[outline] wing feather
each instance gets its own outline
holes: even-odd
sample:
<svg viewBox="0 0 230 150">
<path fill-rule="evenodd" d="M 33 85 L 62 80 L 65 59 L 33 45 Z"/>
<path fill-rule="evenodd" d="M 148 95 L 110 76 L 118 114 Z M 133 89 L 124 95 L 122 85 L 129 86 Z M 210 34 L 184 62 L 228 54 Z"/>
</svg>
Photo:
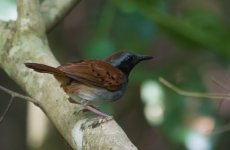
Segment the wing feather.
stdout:
<svg viewBox="0 0 230 150">
<path fill-rule="evenodd" d="M 124 81 L 124 74 L 118 69 L 107 63 L 103 61 L 95 60 L 86 60 L 84 61 L 80 61 L 69 63 L 59 67 L 57 68 L 59 69 L 63 72 L 69 77 L 79 82 L 89 85 L 98 86 L 96 87 L 106 88 L 107 90 L 114 91 L 118 90 L 122 85 Z"/>
</svg>

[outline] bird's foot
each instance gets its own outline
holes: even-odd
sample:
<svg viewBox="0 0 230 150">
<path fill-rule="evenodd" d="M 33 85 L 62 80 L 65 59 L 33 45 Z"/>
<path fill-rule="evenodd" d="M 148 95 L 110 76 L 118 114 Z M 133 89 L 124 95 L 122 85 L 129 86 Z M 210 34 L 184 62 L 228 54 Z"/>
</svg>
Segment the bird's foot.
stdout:
<svg viewBox="0 0 230 150">
<path fill-rule="evenodd" d="M 93 128 L 95 128 L 99 126 L 104 123 L 105 123 L 109 121 L 114 119 L 113 118 L 112 116 L 108 116 L 107 114 L 107 117 L 101 116 L 103 117 L 99 116 L 95 118 L 95 120 L 89 125 Z"/>
<path fill-rule="evenodd" d="M 95 117 L 97 118 L 94 118 L 94 120 L 90 126 L 93 128 L 95 128 L 102 124 L 107 122 L 113 119 L 113 117 L 106 114 L 102 112 L 97 108 L 96 108 L 93 106 L 89 105 L 85 105 L 83 111 L 89 111 L 94 113 L 99 116 Z"/>
</svg>

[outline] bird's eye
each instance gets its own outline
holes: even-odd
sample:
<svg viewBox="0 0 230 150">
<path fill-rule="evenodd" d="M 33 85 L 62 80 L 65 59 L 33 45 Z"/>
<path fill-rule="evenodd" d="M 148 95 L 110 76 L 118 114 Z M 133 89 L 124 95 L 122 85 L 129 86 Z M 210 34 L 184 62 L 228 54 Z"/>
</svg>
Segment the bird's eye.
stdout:
<svg viewBox="0 0 230 150">
<path fill-rule="evenodd" d="M 132 56 L 128 56 L 127 61 L 130 62 L 134 59 L 133 58 Z"/>
</svg>

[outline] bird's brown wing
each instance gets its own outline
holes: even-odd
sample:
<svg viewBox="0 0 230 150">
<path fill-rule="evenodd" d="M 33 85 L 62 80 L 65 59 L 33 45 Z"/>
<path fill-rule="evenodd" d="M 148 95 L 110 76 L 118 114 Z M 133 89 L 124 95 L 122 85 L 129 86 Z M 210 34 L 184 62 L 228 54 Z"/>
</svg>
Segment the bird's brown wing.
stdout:
<svg viewBox="0 0 230 150">
<path fill-rule="evenodd" d="M 59 69 L 63 72 L 69 77 L 75 80 L 83 83 L 89 85 L 91 85 L 99 87 L 104 88 L 111 91 L 115 91 L 119 89 L 124 81 L 124 74 L 118 69 L 107 63 L 103 61 L 95 60 L 87 60 L 83 61 L 79 61 L 71 63 L 66 64 L 58 67 L 58 69 Z"/>
</svg>

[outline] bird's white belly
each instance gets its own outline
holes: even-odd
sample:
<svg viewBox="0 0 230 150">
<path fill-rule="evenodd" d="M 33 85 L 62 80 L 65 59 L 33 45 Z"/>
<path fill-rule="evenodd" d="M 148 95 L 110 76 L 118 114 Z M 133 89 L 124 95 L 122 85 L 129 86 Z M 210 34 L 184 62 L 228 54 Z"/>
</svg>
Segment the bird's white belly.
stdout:
<svg viewBox="0 0 230 150">
<path fill-rule="evenodd" d="M 68 95 L 73 99 L 77 101 L 81 100 L 96 101 L 114 101 L 119 99 L 124 93 L 126 89 L 126 86 L 123 86 L 123 88 L 117 91 L 109 91 L 105 89 L 92 87 L 85 86 L 81 88 L 76 92 L 78 93 L 70 94 Z"/>
</svg>

